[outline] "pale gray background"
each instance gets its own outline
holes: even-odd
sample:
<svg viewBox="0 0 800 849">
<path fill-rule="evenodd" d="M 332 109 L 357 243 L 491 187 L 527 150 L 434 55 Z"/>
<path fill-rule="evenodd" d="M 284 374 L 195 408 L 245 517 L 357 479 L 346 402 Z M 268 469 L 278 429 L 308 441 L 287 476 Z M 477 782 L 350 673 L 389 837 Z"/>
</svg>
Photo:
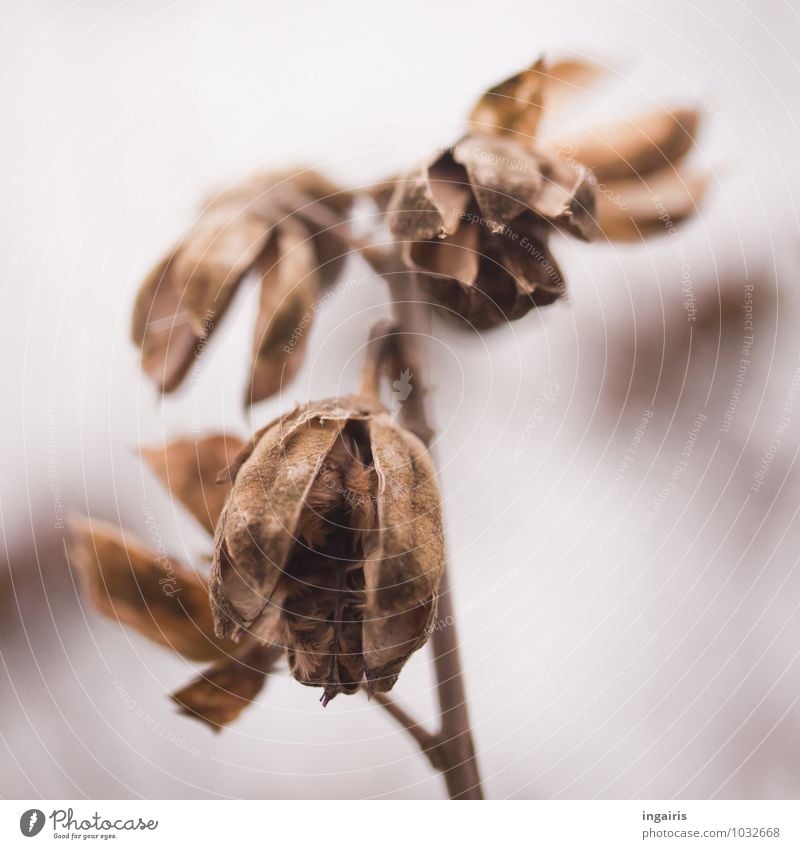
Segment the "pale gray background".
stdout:
<svg viewBox="0 0 800 849">
<path fill-rule="evenodd" d="M 789 2 L 429 2 L 73 2 L 6 3 L 0 24 L 0 395 L 3 399 L 0 511 L 8 570 L 1 589 L 0 794 L 17 797 L 441 797 L 441 783 L 387 717 L 359 697 L 338 699 L 323 712 L 314 691 L 277 677 L 241 721 L 219 736 L 175 713 L 165 695 L 191 676 L 189 665 L 78 605 L 57 527 L 61 506 L 124 523 L 147 538 L 143 508 L 150 508 L 172 553 L 197 559 L 206 549 L 201 531 L 176 510 L 129 450 L 199 427 L 247 431 L 294 401 L 354 389 L 359 366 L 352 348 L 383 309 L 383 287 L 367 282 L 328 306 L 313 332 L 311 359 L 284 398 L 257 406 L 248 421 L 239 408 L 255 302 L 252 288 L 241 297 L 185 391 L 159 404 L 128 339 L 128 317 L 137 282 L 188 222 L 206 191 L 254 168 L 315 161 L 345 183 L 376 179 L 458 135 L 466 107 L 481 89 L 530 62 L 540 52 L 574 51 L 613 64 L 619 85 L 599 89 L 589 111 L 596 117 L 663 103 L 699 101 L 706 120 L 693 167 L 712 170 L 712 188 L 701 218 L 678 229 L 685 260 L 669 237 L 624 249 L 559 243 L 555 249 L 568 274 L 571 299 L 479 340 L 444 330 L 429 344 L 453 575 L 475 731 L 488 793 L 494 797 L 796 797 L 800 795 L 798 472 L 800 407 L 790 412 L 762 489 L 749 492 L 754 475 L 780 424 L 798 364 L 797 219 L 800 19 Z M 736 383 L 745 277 L 754 284 L 756 348 L 729 431 L 720 428 Z M 429 656 L 421 652 L 400 680 L 396 694 L 423 716 L 433 713 Z M 650 529 L 641 526 L 669 478 L 700 411 L 707 415 L 688 463 Z M 616 492 L 605 498 L 644 411 L 654 414 Z M 688 262 L 699 315 L 689 334 L 680 286 L 682 265 Z M 540 401 L 547 380 L 559 383 L 555 403 Z"/>
</svg>

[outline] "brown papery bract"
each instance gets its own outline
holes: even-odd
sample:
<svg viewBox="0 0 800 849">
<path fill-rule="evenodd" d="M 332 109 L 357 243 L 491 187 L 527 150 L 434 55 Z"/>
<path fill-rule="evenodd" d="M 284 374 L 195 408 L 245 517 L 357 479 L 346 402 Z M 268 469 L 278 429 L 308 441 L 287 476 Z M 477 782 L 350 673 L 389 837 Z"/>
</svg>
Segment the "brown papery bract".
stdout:
<svg viewBox="0 0 800 849">
<path fill-rule="evenodd" d="M 364 680 L 372 691 L 390 690 L 408 656 L 426 641 L 444 561 L 440 500 L 427 450 L 415 436 L 399 426 L 382 406 L 372 400 L 352 396 L 308 405 L 268 426 L 235 463 L 233 487 L 218 530 L 211 585 L 219 634 L 238 636 L 253 634 L 266 641 L 285 644 L 292 674 L 302 683 L 322 687 L 324 704 L 339 693 L 353 693 Z"/>
</svg>

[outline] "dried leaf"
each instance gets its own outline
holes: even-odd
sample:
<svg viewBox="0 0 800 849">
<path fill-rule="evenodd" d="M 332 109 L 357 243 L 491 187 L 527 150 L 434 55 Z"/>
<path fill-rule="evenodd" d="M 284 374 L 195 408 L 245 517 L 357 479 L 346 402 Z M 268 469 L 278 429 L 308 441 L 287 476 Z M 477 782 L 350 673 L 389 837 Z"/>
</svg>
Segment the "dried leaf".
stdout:
<svg viewBox="0 0 800 849">
<path fill-rule="evenodd" d="M 424 167 L 413 172 L 403 179 L 398 180 L 390 205 L 388 221 L 391 230 L 396 240 L 403 241 L 434 238 L 447 233 L 442 216 L 433 201 L 428 183 L 428 168 Z"/>
<path fill-rule="evenodd" d="M 259 311 L 255 329 L 253 347 L 253 361 L 246 403 L 255 403 L 272 395 L 293 378 L 302 365 L 314 311 L 314 303 L 319 294 L 319 276 L 316 265 L 316 258 L 309 232 L 297 223 L 290 227 L 288 221 L 281 229 L 270 250 L 259 261 L 258 266 L 262 276 Z"/>
<path fill-rule="evenodd" d="M 250 640 L 239 645 L 232 654 L 221 659 L 204 671 L 186 686 L 174 693 L 171 697 L 180 707 L 180 713 L 202 721 L 218 732 L 237 718 L 243 710 L 249 706 L 264 686 L 267 676 L 273 672 L 283 652 L 282 647 Z"/>
<path fill-rule="evenodd" d="M 207 585 L 203 579 L 164 554 L 150 551 L 131 536 L 124 537 L 114 528 L 106 523 L 87 518 L 71 524 L 70 559 L 82 575 L 85 586 L 94 605 L 103 614 L 133 628 L 146 637 L 193 660 L 214 660 L 230 645 L 214 637 Z"/>
<path fill-rule="evenodd" d="M 506 134 L 533 137 L 541 117 L 547 81 L 544 60 L 540 58 L 530 67 L 492 87 L 481 96 L 469 114 L 470 132 L 486 134 Z"/>
<path fill-rule="evenodd" d="M 174 498 L 178 500 L 209 533 L 213 534 L 231 485 L 217 483 L 218 473 L 230 464 L 243 446 L 241 439 L 228 435 L 216 434 L 194 439 L 182 438 L 158 447 L 140 449 L 141 456 Z"/>
<path fill-rule="evenodd" d="M 670 227 L 696 214 L 698 205 L 704 196 L 709 180 L 709 175 L 686 175 L 677 171 L 665 170 L 644 181 L 636 179 L 609 183 L 606 191 L 599 194 L 598 207 L 598 219 L 600 228 L 606 238 L 618 241 L 635 241 L 648 236 L 668 233 Z"/>
<path fill-rule="evenodd" d="M 165 393 L 179 387 L 192 362 L 225 313 L 239 284 L 257 265 L 263 276 L 265 254 L 284 231 L 305 228 L 311 264 L 320 285 L 330 285 L 341 271 L 348 252 L 348 237 L 344 221 L 353 196 L 339 190 L 314 171 L 258 175 L 236 184 L 210 199 L 198 218 L 170 254 L 143 283 L 134 308 L 132 335 L 135 343 L 142 348 L 142 366 Z M 263 397 L 270 380 L 264 380 L 264 371 L 258 367 L 253 376 L 262 383 L 250 394 L 251 399 Z M 301 357 L 297 352 L 289 369 L 296 371 Z M 262 312 L 260 323 L 272 321 Z"/>
<path fill-rule="evenodd" d="M 501 246 L 489 252 L 489 256 L 496 259 L 497 264 L 512 275 L 517 284 L 517 292 L 520 300 L 532 296 L 538 306 L 550 303 L 565 293 L 563 275 L 547 244 L 546 233 L 538 222 L 527 219 L 520 222 L 520 233 L 524 234 L 522 238 L 514 240 L 503 239 Z M 525 308 L 524 301 L 513 303 L 507 307 L 510 319 L 516 317 L 516 312 Z M 502 237 L 498 237 L 496 243 L 501 241 Z"/>
<path fill-rule="evenodd" d="M 584 94 L 589 87 L 603 77 L 607 72 L 607 68 L 595 62 L 576 59 L 564 59 L 547 66 L 546 71 L 547 80 L 545 104 L 549 111 L 557 104 L 560 108 L 573 99 Z"/>
<path fill-rule="evenodd" d="M 196 333 L 191 325 L 188 311 L 182 301 L 182 292 L 175 286 L 169 257 L 157 265 L 141 286 L 134 305 L 132 324 L 132 339 L 141 348 L 141 367 L 153 380 L 161 392 L 171 392 L 181 383 L 196 356 L 204 336 Z"/>
<path fill-rule="evenodd" d="M 620 122 L 562 141 L 562 147 L 571 150 L 574 157 L 592 170 L 600 182 L 651 174 L 660 169 L 674 165 L 691 150 L 694 143 L 699 121 L 698 111 L 689 109 L 677 109 L 672 111 L 661 110 L 640 117 L 634 120 Z"/>
<path fill-rule="evenodd" d="M 453 234 L 457 229 L 470 202 L 472 193 L 466 169 L 456 162 L 452 153 L 448 152 L 436 159 L 427 169 L 427 188 L 433 205 L 441 217 L 442 222 L 440 235 Z"/>
<path fill-rule="evenodd" d="M 277 210 L 272 219 L 253 214 L 246 206 L 240 207 L 223 198 L 205 210 L 182 243 L 173 260 L 172 273 L 184 288 L 184 301 L 196 334 L 205 332 L 210 322 L 215 322 L 229 302 L 237 286 L 265 248 L 278 215 Z"/>
</svg>

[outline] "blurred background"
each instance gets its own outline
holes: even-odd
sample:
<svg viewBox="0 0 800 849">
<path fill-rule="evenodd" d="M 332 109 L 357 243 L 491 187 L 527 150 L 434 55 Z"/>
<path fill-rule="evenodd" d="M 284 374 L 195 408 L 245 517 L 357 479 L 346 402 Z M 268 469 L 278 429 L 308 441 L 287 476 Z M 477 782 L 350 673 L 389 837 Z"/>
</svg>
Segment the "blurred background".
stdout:
<svg viewBox="0 0 800 849">
<path fill-rule="evenodd" d="M 177 3 L 40 0 L 6 8 L 0 21 L 0 387 L 4 405 L 0 461 L 0 795 L 7 797 L 441 798 L 442 782 L 388 717 L 357 695 L 320 708 L 315 692 L 276 675 L 241 719 L 220 735 L 176 713 L 167 696 L 194 673 L 189 664 L 102 617 L 82 599 L 64 553 L 65 520 L 73 513 L 88 513 L 148 537 L 148 515 L 170 553 L 203 569 L 207 540 L 134 456 L 135 446 L 220 428 L 244 435 L 293 403 L 356 388 L 360 345 L 373 321 L 386 313 L 384 288 L 355 261 L 344 274 L 353 284 L 317 316 L 306 366 L 281 398 L 241 410 L 256 291 L 246 285 L 181 392 L 162 400 L 141 373 L 129 333 L 129 313 L 139 280 L 189 223 L 206 192 L 251 170 L 310 161 L 346 185 L 375 181 L 456 137 L 475 96 L 541 54 L 586 56 L 611 65 L 609 80 L 587 102 L 587 115 L 694 103 L 704 115 L 694 166 L 713 175 L 702 213 L 672 234 L 628 246 L 553 244 L 569 283 L 570 299 L 479 338 L 437 325 L 428 344 L 453 581 L 474 727 L 487 793 L 494 798 L 800 797 L 800 463 L 800 298 L 797 293 L 800 79 L 796 58 L 800 18 L 790 2 L 485 2 Z M 430 655 L 419 651 L 395 689 L 402 703 L 423 717 L 434 717 Z"/>
</svg>

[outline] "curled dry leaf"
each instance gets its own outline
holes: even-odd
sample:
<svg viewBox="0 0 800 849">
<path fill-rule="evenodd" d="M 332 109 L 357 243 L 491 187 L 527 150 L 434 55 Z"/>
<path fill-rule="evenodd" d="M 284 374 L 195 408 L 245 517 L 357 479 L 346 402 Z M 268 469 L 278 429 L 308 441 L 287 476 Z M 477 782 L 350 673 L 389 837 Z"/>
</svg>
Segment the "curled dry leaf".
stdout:
<svg viewBox="0 0 800 849">
<path fill-rule="evenodd" d="M 236 478 L 217 531 L 211 586 L 219 633 L 231 637 L 250 636 L 285 646 L 291 672 L 302 683 L 323 688 L 323 704 L 340 693 L 354 693 L 365 679 L 371 692 L 390 690 L 407 658 L 425 642 L 434 612 L 444 561 L 440 499 L 432 465 L 422 442 L 397 424 L 379 403 L 351 396 L 303 406 L 266 427 L 243 451 L 229 473 Z"/>
<path fill-rule="evenodd" d="M 308 325 L 313 315 L 314 303 L 319 294 L 321 282 L 313 245 L 304 229 L 287 221 L 256 265 L 261 278 L 258 316 L 253 341 L 253 359 L 246 404 L 272 395 L 294 378 L 302 365 L 308 338 Z"/>
<path fill-rule="evenodd" d="M 217 481 L 218 473 L 229 465 L 242 447 L 242 440 L 229 435 L 215 434 L 196 439 L 182 438 L 161 446 L 141 449 L 139 453 L 173 498 L 177 499 L 208 532 L 212 535 L 231 486 Z"/>
<path fill-rule="evenodd" d="M 659 110 L 634 119 L 614 123 L 563 138 L 555 144 L 562 156 L 592 168 L 592 179 L 597 188 L 598 226 L 604 236 L 613 241 L 627 241 L 666 232 L 663 222 L 665 207 L 668 211 L 667 217 L 676 222 L 695 215 L 709 183 L 707 174 L 687 174 L 681 164 L 694 146 L 700 122 L 699 113 L 693 109 L 679 108 Z"/>
<path fill-rule="evenodd" d="M 603 233 L 607 238 L 617 241 L 633 241 L 652 235 L 668 233 L 671 227 L 696 214 L 698 206 L 705 194 L 709 175 L 689 175 L 673 170 L 665 170 L 645 179 L 633 179 L 609 183 L 609 191 L 600 195 L 598 206 L 598 219 Z"/>
<path fill-rule="evenodd" d="M 544 60 L 540 58 L 529 67 L 489 89 L 481 96 L 471 111 L 469 117 L 470 131 L 479 134 L 516 134 L 533 137 L 542 114 L 543 102 L 546 79 Z"/>
<path fill-rule="evenodd" d="M 72 523 L 71 560 L 81 573 L 92 602 L 100 612 L 131 627 L 151 639 L 195 661 L 214 661 L 212 665 L 172 696 L 184 714 L 199 719 L 218 731 L 236 718 L 262 688 L 269 674 L 285 650 L 251 638 L 238 643 L 215 634 L 207 581 L 163 553 L 151 552 L 129 534 L 124 535 L 105 523 L 87 519 Z M 217 481 L 219 470 L 228 466 L 248 447 L 234 437 L 218 434 L 195 439 L 179 439 L 161 447 L 141 450 L 142 456 L 171 493 L 208 530 L 212 533 L 230 489 L 230 480 L 224 476 Z"/>
<path fill-rule="evenodd" d="M 593 170 L 598 180 L 605 181 L 648 175 L 665 168 L 670 168 L 689 152 L 693 147 L 699 123 L 699 115 L 695 110 L 679 109 L 674 111 L 660 110 L 631 120 L 611 124 L 562 141 L 563 146 L 569 149 L 574 157 Z"/>
<path fill-rule="evenodd" d="M 72 523 L 70 546 L 71 561 L 81 574 L 86 589 L 94 605 L 101 613 L 130 627 L 152 640 L 193 660 L 212 660 L 231 647 L 231 643 L 215 636 L 208 598 L 207 584 L 203 579 L 164 554 L 151 551 L 130 535 L 124 536 L 111 526 L 96 520 L 83 519 Z"/>
<path fill-rule="evenodd" d="M 587 93 L 591 86 L 597 83 L 605 77 L 608 69 L 599 63 L 580 59 L 562 59 L 546 65 L 542 72 L 546 78 L 544 98 L 544 117 L 549 120 L 558 121 L 564 109 L 569 107 L 574 101 Z"/>
<path fill-rule="evenodd" d="M 489 89 L 480 96 L 469 114 L 468 125 L 470 133 L 517 137 L 517 141 L 524 143 L 536 139 L 541 121 L 558 119 L 560 112 L 585 90 L 587 86 L 602 77 L 605 71 L 600 65 L 582 60 L 564 60 L 549 64 L 541 56 L 532 65 Z"/>
<path fill-rule="evenodd" d="M 229 656 L 222 658 L 198 675 L 195 679 L 172 695 L 172 699 L 179 705 L 181 713 L 200 720 L 217 732 L 237 718 L 244 709 L 249 706 L 264 686 L 267 676 L 272 673 L 283 652 L 282 648 L 251 640 L 241 644 Z"/>
<path fill-rule="evenodd" d="M 246 400 L 256 403 L 276 390 L 275 360 L 289 358 L 286 378 L 298 370 L 303 337 L 308 331 L 314 311 L 308 310 L 298 317 L 298 305 L 308 306 L 318 297 L 319 289 L 334 281 L 348 252 L 343 227 L 352 198 L 312 170 L 293 174 L 277 173 L 260 175 L 227 189 L 210 200 L 184 237 L 144 281 L 133 310 L 132 337 L 141 350 L 141 366 L 163 392 L 176 390 L 225 312 L 241 280 L 254 269 L 262 276 L 262 294 L 254 341 L 252 384 Z M 280 294 L 269 290 L 279 286 Z"/>
</svg>

